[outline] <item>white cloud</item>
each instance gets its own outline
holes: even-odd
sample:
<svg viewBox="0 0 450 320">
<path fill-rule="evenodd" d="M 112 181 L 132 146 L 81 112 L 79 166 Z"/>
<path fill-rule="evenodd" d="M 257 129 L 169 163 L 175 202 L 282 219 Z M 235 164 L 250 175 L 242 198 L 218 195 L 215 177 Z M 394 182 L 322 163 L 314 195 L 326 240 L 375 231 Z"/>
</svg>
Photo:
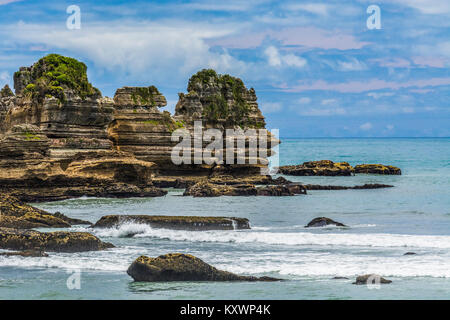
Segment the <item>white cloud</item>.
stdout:
<svg viewBox="0 0 450 320">
<path fill-rule="evenodd" d="M 266 57 L 267 55 L 269 65 L 272 66 L 281 66 L 281 58 L 278 51 L 275 47 L 271 46 L 265 50 Z"/>
<path fill-rule="evenodd" d="M 425 14 L 450 14 L 450 2 L 447 0 L 394 0 L 394 1 L 403 5 L 411 7 L 416 9 Z M 393 0 L 389 0 L 390 3 Z"/>
<path fill-rule="evenodd" d="M 5 5 L 10 3 L 22 1 L 23 0 L 0 0 L 0 5 Z"/>
<path fill-rule="evenodd" d="M 117 21 L 106 24 L 82 24 L 82 29 L 73 31 L 59 28 L 49 25 L 37 25 L 20 23 L 3 27 L 0 31 L 0 37 L 7 38 L 19 45 L 32 43 L 36 45 L 44 45 L 54 52 L 67 51 L 79 59 L 92 61 L 98 67 L 111 71 L 118 71 L 132 76 L 136 79 L 150 79 L 156 75 L 171 78 L 175 76 L 184 76 L 202 68 L 215 68 L 219 72 L 227 72 L 239 75 L 245 72 L 247 64 L 233 57 L 225 51 L 219 52 L 211 51 L 210 46 L 206 43 L 207 39 L 223 36 L 235 31 L 233 26 L 224 25 L 218 26 L 206 24 L 186 23 L 162 21 L 157 23 L 142 23 Z"/>
<path fill-rule="evenodd" d="M 321 101 L 321 104 L 324 105 L 328 105 L 336 103 L 338 101 L 335 99 L 325 99 Z"/>
<path fill-rule="evenodd" d="M 359 126 L 361 127 L 358 127 L 362 130 L 367 131 L 371 129 L 372 129 L 373 125 L 369 122 L 367 122 L 365 123 Z"/>
<path fill-rule="evenodd" d="M 411 107 L 404 107 L 401 109 L 403 113 L 414 113 L 415 111 L 415 109 Z"/>
<path fill-rule="evenodd" d="M 312 108 L 304 110 L 299 110 L 299 114 L 303 116 L 327 116 L 340 115 L 344 115 L 346 114 L 346 110 L 342 108 L 338 107 L 336 108 Z"/>
<path fill-rule="evenodd" d="M 299 99 L 298 98 L 298 103 L 303 104 L 309 104 L 311 102 L 311 98 L 307 97 L 303 97 Z"/>
<path fill-rule="evenodd" d="M 0 73 L 0 84 L 5 83 L 6 83 L 10 82 L 11 78 L 9 73 L 5 71 L 4 71 Z"/>
<path fill-rule="evenodd" d="M 290 10 L 293 11 L 305 11 L 319 15 L 327 15 L 330 8 L 330 6 L 322 3 L 309 3 L 305 4 L 291 4 L 285 7 Z"/>
<path fill-rule="evenodd" d="M 391 124 L 387 124 L 389 125 L 386 125 L 386 129 L 390 131 L 394 129 L 395 127 L 395 126 Z"/>
<path fill-rule="evenodd" d="M 279 53 L 278 49 L 273 46 L 269 46 L 264 52 L 267 56 L 269 65 L 274 67 L 287 66 L 300 67 L 298 68 L 304 67 L 307 63 L 306 59 L 303 58 L 293 54 L 289 54 L 283 55 Z"/>
<path fill-rule="evenodd" d="M 281 103 L 275 102 L 264 102 L 260 104 L 261 109 L 263 113 L 273 113 L 278 112 L 282 110 L 282 106 Z"/>
<path fill-rule="evenodd" d="M 375 92 L 371 92 L 366 95 L 375 99 L 380 99 L 378 98 L 392 96 L 395 94 L 392 92 L 380 92 L 382 93 Z"/>
<path fill-rule="evenodd" d="M 352 57 L 347 61 L 338 61 L 338 70 L 343 71 L 359 71 L 366 70 L 367 68 L 367 66 L 362 62 L 357 59 Z"/>
</svg>

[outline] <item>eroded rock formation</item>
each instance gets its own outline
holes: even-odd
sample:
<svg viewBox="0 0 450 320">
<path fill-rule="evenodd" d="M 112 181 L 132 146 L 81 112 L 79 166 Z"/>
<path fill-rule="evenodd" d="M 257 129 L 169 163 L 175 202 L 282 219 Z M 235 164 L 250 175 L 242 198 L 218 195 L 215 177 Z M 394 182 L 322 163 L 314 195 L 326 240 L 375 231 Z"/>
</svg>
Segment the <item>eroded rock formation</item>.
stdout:
<svg viewBox="0 0 450 320">
<path fill-rule="evenodd" d="M 318 161 L 314 161 L 306 162 L 300 165 L 295 165 L 283 166 L 279 167 L 280 173 L 288 175 L 299 176 L 348 176 L 352 175 L 354 171 L 353 167 L 346 162 L 342 162 L 336 163 L 330 160 L 322 160 Z"/>
<path fill-rule="evenodd" d="M 218 75 L 212 70 L 201 70 L 189 80 L 188 94 L 181 94 L 173 117 L 166 111 L 158 110 L 167 104 L 165 97 L 154 86 L 144 87 L 124 87 L 117 90 L 114 99 L 105 97 L 88 81 L 85 64 L 71 58 L 51 54 L 41 59 L 30 67 L 22 67 L 14 75 L 15 96 L 7 86 L 0 91 L 0 190 L 18 196 L 21 200 L 32 201 L 57 200 L 85 195 L 121 197 L 136 196 L 161 196 L 166 194 L 159 186 L 181 185 L 186 186 L 204 178 L 235 184 L 246 178 L 252 183 L 267 183 L 271 177 L 261 174 L 261 169 L 267 168 L 267 158 L 270 154 L 270 147 L 278 143 L 265 128 L 265 123 L 256 101 L 256 95 L 254 89 L 247 89 L 241 80 L 227 75 Z M 261 129 L 268 142 L 267 147 L 258 142 L 256 156 L 249 152 L 253 147 L 247 141 L 244 164 L 174 164 L 171 159 L 171 152 L 177 141 L 172 141 L 171 136 L 174 131 L 182 128 L 193 134 L 194 123 L 199 120 L 204 128 L 231 129 Z M 251 157 L 257 161 L 253 164 L 248 164 Z M 238 157 L 233 150 L 233 157 Z"/>
</svg>

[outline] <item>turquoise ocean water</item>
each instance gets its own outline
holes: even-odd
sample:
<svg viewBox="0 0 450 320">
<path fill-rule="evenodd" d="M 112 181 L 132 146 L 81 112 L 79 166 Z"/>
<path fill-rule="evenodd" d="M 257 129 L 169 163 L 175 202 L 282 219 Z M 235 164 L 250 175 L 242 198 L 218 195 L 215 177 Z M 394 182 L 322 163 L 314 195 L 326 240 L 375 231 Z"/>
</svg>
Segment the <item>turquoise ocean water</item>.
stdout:
<svg viewBox="0 0 450 320">
<path fill-rule="evenodd" d="M 327 159 L 335 161 L 346 161 L 353 165 L 360 163 L 384 163 L 400 167 L 404 174 L 400 176 L 359 175 L 350 177 L 287 177 L 291 180 L 319 184 L 354 185 L 368 183 L 393 184 L 394 188 L 373 190 L 311 191 L 306 196 L 284 197 L 227 197 L 195 199 L 181 196 L 183 190 L 171 190 L 166 197 L 142 199 L 107 199 L 83 198 L 36 205 L 41 208 L 94 222 L 105 214 L 133 214 L 235 216 L 249 218 L 253 229 L 244 231 L 217 231 L 195 232 L 152 229 L 144 225 L 128 224 L 116 229 L 93 231 L 101 239 L 115 244 L 117 248 L 105 251 L 72 254 L 52 253 L 46 258 L 0 257 L 0 299 L 450 299 L 450 139 L 284 139 L 280 147 L 280 164 L 297 164 L 305 161 Z M 192 254 L 219 268 L 236 273 L 271 276 L 286 279 L 281 283 L 134 283 L 125 270 L 140 255 L 156 256 L 170 252 L 183 252 Z M 352 285 L 357 274 L 376 273 L 393 280 L 392 284 L 382 286 L 378 289 Z M 349 225 L 349 229 L 335 228 L 304 229 L 304 225 L 317 216 L 326 216 Z M 80 289 L 69 290 L 66 284 L 68 278 L 74 271 L 80 274 Z M 332 280 L 336 276 L 348 277 L 349 280 Z M 417 255 L 403 256 L 407 251 L 414 251 Z M 73 230 L 91 231 L 81 227 L 72 227 Z"/>
</svg>

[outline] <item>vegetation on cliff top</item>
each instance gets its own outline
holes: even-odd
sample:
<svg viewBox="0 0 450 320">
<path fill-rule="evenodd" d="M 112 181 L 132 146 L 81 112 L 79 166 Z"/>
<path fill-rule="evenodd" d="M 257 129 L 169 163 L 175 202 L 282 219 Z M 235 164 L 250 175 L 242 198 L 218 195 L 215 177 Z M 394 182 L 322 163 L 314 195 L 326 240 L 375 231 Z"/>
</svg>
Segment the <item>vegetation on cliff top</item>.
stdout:
<svg viewBox="0 0 450 320">
<path fill-rule="evenodd" d="M 136 88 L 136 92 L 131 95 L 133 101 L 136 105 L 140 104 L 141 105 L 149 105 L 154 106 L 155 104 L 154 96 L 156 95 L 160 95 L 160 93 L 156 87 L 152 85 L 153 86 L 145 87 L 140 87 Z"/>
<path fill-rule="evenodd" d="M 8 85 L 7 83 L 0 91 L 0 98 L 5 97 L 14 96 L 14 94 Z"/>
<path fill-rule="evenodd" d="M 211 121 L 225 120 L 225 122 L 242 125 L 246 125 L 246 117 L 249 112 L 249 107 L 244 98 L 243 95 L 247 90 L 242 80 L 227 74 L 223 75 L 217 74 L 213 69 L 203 69 L 191 77 L 187 88 L 189 93 L 195 92 L 198 87 L 207 85 L 211 83 L 219 88 L 219 92 L 209 96 L 201 97 L 201 101 L 203 105 L 203 117 L 208 120 Z M 228 101 L 231 97 L 234 101 L 234 103 L 230 105 Z"/>
<path fill-rule="evenodd" d="M 57 98 L 63 103 L 66 99 L 65 91 L 69 90 L 83 99 L 95 96 L 101 96 L 100 91 L 89 83 L 87 75 L 87 66 L 83 63 L 75 59 L 69 57 L 65 57 L 57 54 L 49 54 L 41 59 L 31 67 L 31 76 L 32 82 L 27 85 L 24 91 L 24 94 L 34 99 L 42 100 L 43 98 L 52 96 Z"/>
</svg>

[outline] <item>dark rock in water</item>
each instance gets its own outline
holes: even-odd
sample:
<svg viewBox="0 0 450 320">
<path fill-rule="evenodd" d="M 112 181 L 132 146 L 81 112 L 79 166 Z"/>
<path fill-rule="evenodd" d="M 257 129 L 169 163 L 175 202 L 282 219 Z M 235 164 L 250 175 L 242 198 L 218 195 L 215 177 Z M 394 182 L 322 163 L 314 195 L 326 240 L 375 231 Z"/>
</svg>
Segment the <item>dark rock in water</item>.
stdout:
<svg viewBox="0 0 450 320">
<path fill-rule="evenodd" d="M 318 161 L 303 162 L 303 164 L 297 165 L 282 166 L 278 168 L 281 173 L 286 175 L 301 176 L 349 176 L 353 174 L 353 167 L 346 162 L 335 163 L 329 160 L 322 160 Z"/>
<path fill-rule="evenodd" d="M 161 228 L 179 230 L 201 231 L 210 230 L 223 230 L 246 229 L 250 229 L 249 220 L 245 218 L 227 217 L 209 217 L 187 216 L 160 216 L 138 215 L 109 215 L 103 217 L 95 223 L 94 228 L 109 228 L 118 226 L 124 223 L 138 223 L 147 224 L 153 228 Z"/>
<path fill-rule="evenodd" d="M 203 197 L 207 197 L 230 196 L 253 196 L 257 194 L 257 191 L 255 186 L 251 184 L 225 185 L 213 184 L 205 180 L 197 183 L 185 189 L 184 196 Z"/>
<path fill-rule="evenodd" d="M 347 226 L 341 223 L 325 217 L 318 217 L 309 222 L 305 227 L 321 227 L 329 225 L 333 225 L 341 227 L 345 227 Z"/>
<path fill-rule="evenodd" d="M 335 280 L 347 280 L 350 278 L 340 276 L 336 276 L 331 279 Z"/>
<path fill-rule="evenodd" d="M 375 174 L 392 175 L 401 175 L 401 170 L 400 168 L 388 165 L 376 164 L 362 164 L 360 165 L 356 165 L 354 168 L 355 173 Z"/>
<path fill-rule="evenodd" d="M 277 185 L 282 185 L 290 184 L 294 183 L 289 180 L 285 178 L 280 176 L 275 179 L 273 179 L 270 183 L 270 184 Z"/>
<path fill-rule="evenodd" d="M 365 274 L 367 275 L 362 275 L 357 277 L 355 282 L 352 284 L 360 285 L 369 284 L 388 284 L 393 282 L 390 280 L 388 280 L 376 274 Z"/>
<path fill-rule="evenodd" d="M 239 184 L 227 185 L 213 184 L 207 180 L 203 180 L 187 188 L 184 193 L 183 196 L 206 197 L 229 196 L 292 196 L 296 194 L 306 194 L 306 190 L 303 185 L 294 183 L 285 185 L 270 185 L 258 187 L 252 184 Z"/>
<path fill-rule="evenodd" d="M 305 190 L 345 190 L 356 189 L 354 190 L 363 189 L 374 189 L 385 188 L 389 188 L 393 187 L 392 185 L 378 184 L 368 184 L 353 186 L 348 186 L 328 185 L 317 185 L 307 184 L 309 185 L 304 185 Z"/>
<path fill-rule="evenodd" d="M 92 223 L 88 221 L 68 217 L 63 214 L 59 212 L 56 212 L 52 215 L 54 216 L 61 219 L 65 221 L 71 225 L 92 225 Z"/>
<path fill-rule="evenodd" d="M 0 256 L 8 256 L 6 257 L 13 256 L 32 257 L 48 257 L 48 254 L 43 251 L 35 250 L 23 250 L 25 251 L 20 251 L 4 252 L 0 253 Z"/>
<path fill-rule="evenodd" d="M 86 232 L 61 232 L 63 231 L 45 233 L 31 230 L 22 230 L 0 227 L 0 249 L 19 250 L 42 250 L 56 252 L 72 252 L 97 251 L 114 247 L 112 244 L 104 242 L 91 234 Z"/>
<path fill-rule="evenodd" d="M 198 258 L 189 254 L 171 253 L 156 258 L 152 258 L 144 256 L 140 257 L 133 262 L 126 272 L 136 281 L 161 282 L 174 281 L 280 281 L 280 279 L 265 277 L 242 276 L 217 269 Z"/>
<path fill-rule="evenodd" d="M 303 185 L 299 184 L 289 184 L 287 185 L 271 185 L 257 188 L 257 195 L 260 196 L 292 196 L 296 194 L 306 194 L 306 190 Z"/>
<path fill-rule="evenodd" d="M 354 189 L 372 189 L 389 188 L 394 187 L 393 185 L 379 184 L 363 184 L 365 185 L 355 186 L 351 188 Z"/>
<path fill-rule="evenodd" d="M 407 252 L 403 255 L 415 255 L 418 253 L 412 252 Z"/>
</svg>

